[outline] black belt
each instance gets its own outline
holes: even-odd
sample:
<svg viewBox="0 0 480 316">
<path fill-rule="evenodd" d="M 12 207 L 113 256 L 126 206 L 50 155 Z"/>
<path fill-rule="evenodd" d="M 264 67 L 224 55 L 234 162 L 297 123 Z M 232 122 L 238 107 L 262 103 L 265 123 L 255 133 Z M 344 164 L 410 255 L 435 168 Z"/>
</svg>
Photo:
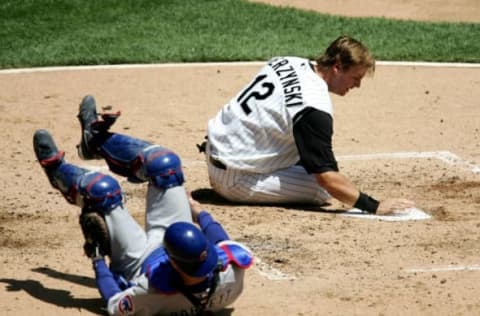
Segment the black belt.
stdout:
<svg viewBox="0 0 480 316">
<path fill-rule="evenodd" d="M 227 166 L 222 162 L 216 159 L 211 156 L 209 156 L 209 160 L 211 164 L 217 168 L 224 170 L 228 169 L 227 168 Z"/>
</svg>

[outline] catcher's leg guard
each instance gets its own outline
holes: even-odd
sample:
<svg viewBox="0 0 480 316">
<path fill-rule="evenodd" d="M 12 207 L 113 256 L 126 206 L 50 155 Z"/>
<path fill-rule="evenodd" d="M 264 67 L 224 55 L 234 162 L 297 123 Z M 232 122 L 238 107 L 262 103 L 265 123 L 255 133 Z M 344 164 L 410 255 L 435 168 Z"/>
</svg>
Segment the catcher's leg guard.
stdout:
<svg viewBox="0 0 480 316">
<path fill-rule="evenodd" d="M 90 211 L 95 211 L 103 214 L 109 212 L 118 206 L 122 204 L 122 192 L 119 183 L 113 177 L 97 172 L 92 172 L 68 163 L 62 162 L 57 168 L 47 171 L 52 184 L 56 188 L 60 191 L 69 203 L 76 205 Z"/>
<path fill-rule="evenodd" d="M 182 185 L 184 181 L 184 176 L 182 171 L 180 158 L 173 152 L 165 148 L 137 138 L 121 134 L 114 133 L 105 139 L 100 147 L 101 154 L 105 159 L 111 171 L 126 177 L 133 182 L 142 182 L 149 181 L 156 186 L 162 189 Z"/>
<path fill-rule="evenodd" d="M 85 239 L 84 247 L 84 251 L 87 256 L 91 258 L 95 257 L 99 255 L 106 256 L 111 256 L 111 249 L 110 236 L 109 232 L 108 227 L 103 216 L 96 212 L 82 211 L 79 220 L 80 226 Z"/>
<path fill-rule="evenodd" d="M 98 159 L 102 156 L 99 154 L 100 146 L 105 139 L 109 136 L 107 132 L 111 125 L 113 125 L 116 120 L 119 116 L 120 112 L 109 114 L 101 114 L 101 119 L 98 119 L 95 100 L 92 95 L 87 95 L 82 100 L 79 106 L 79 112 L 77 116 L 81 125 L 81 140 L 77 147 L 79 157 L 85 160 L 90 159 Z"/>
<path fill-rule="evenodd" d="M 138 157 L 145 149 L 153 145 L 149 142 L 126 135 L 114 133 L 103 142 L 100 149 L 101 153 L 109 167 L 110 170 L 115 173 L 128 178 L 134 182 L 143 182 L 148 180 L 146 179 L 138 179 L 135 175 L 136 171 L 139 167 Z"/>
<path fill-rule="evenodd" d="M 147 177 L 153 185 L 161 189 L 166 189 L 177 186 L 181 186 L 185 181 L 181 165 L 181 161 L 178 155 L 171 151 L 161 147 L 157 146 L 145 150 L 142 157 L 143 164 L 138 173 L 142 176 Z"/>
</svg>

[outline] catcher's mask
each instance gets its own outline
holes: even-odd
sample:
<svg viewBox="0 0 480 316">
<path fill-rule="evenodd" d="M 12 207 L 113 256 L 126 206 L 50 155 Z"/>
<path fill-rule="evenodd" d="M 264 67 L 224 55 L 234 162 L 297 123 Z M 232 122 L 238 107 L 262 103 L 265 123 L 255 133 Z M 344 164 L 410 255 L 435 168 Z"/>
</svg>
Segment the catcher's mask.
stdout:
<svg viewBox="0 0 480 316">
<path fill-rule="evenodd" d="M 181 270 L 187 274 L 194 277 L 200 277 L 205 276 L 212 272 L 217 265 L 218 257 L 217 252 L 213 244 L 207 240 L 205 236 L 194 224 L 186 222 L 178 222 L 169 226 L 165 232 L 163 244 L 170 259 L 174 261 Z"/>
</svg>

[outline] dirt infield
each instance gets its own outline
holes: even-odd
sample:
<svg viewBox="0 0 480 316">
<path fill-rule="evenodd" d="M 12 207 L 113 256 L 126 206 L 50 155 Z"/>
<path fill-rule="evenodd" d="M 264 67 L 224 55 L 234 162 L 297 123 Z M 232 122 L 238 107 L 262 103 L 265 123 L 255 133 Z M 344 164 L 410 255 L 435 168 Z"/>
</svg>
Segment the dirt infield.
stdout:
<svg viewBox="0 0 480 316">
<path fill-rule="evenodd" d="M 340 15 L 356 17 L 358 16 L 365 17 L 381 17 L 407 20 L 430 21 L 471 22 L 480 22 L 480 3 L 476 0 L 457 0 L 453 1 L 437 0 L 369 0 L 365 1 L 349 0 L 338 0 L 334 1 L 328 0 L 249 0 L 252 2 L 259 2 L 269 4 L 294 7 L 307 10 L 311 10 L 334 15 Z"/>
<path fill-rule="evenodd" d="M 100 105 L 112 105 L 123 113 L 113 130 L 142 137 L 171 148 L 182 156 L 187 180 L 186 185 L 226 227 L 232 237 L 249 245 L 260 259 L 248 275 L 244 294 L 224 315 L 476 315 L 480 314 L 480 214 L 480 106 L 480 68 L 379 66 L 374 77 L 365 79 L 361 89 L 352 91 L 344 98 L 334 96 L 335 112 L 335 150 L 339 158 L 340 168 L 363 190 L 381 198 L 393 195 L 411 198 L 434 218 L 423 221 L 391 222 L 349 218 L 334 213 L 299 207 L 256 207 L 227 204 L 210 190 L 205 163 L 194 147 L 204 137 L 207 120 L 258 70 L 258 65 L 244 66 L 215 65 L 173 68 L 73 70 L 14 74 L 0 74 L 0 124 L 2 128 L 0 180 L 0 303 L 3 315 L 103 315 L 102 304 L 95 286 L 89 261 L 82 255 L 82 238 L 78 223 L 79 209 L 70 205 L 51 187 L 35 159 L 32 147 L 32 133 L 39 128 L 49 128 L 68 160 L 86 167 L 104 167 L 100 161 L 86 162 L 78 159 L 75 150 L 80 134 L 76 118 L 77 106 L 83 95 L 90 93 L 95 95 Z M 128 196 L 128 209 L 142 222 L 144 188 L 121 181 Z M 333 202 L 329 209 L 346 208 Z M 371 154 L 384 154 L 375 159 Z"/>
</svg>

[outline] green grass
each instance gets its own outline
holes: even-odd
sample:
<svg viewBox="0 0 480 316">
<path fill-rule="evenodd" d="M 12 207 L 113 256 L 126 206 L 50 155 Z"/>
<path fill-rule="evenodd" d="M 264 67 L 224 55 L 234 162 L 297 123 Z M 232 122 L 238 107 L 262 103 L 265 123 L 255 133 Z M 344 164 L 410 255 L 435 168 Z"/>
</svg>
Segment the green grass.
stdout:
<svg viewBox="0 0 480 316">
<path fill-rule="evenodd" d="M 380 18 L 350 18 L 328 15 L 288 8 L 280 8 L 238 0 L 106 0 L 99 1 L 81 0 L 3 0 L 0 6 L 0 68 L 10 68 L 32 66 L 138 63 L 211 61 L 264 60 L 276 55 L 295 55 L 313 58 L 322 52 L 331 41 L 341 34 L 347 34 L 365 42 L 379 60 L 409 60 L 459 62 L 480 62 L 480 23 L 433 23 L 391 20 Z"/>
</svg>

